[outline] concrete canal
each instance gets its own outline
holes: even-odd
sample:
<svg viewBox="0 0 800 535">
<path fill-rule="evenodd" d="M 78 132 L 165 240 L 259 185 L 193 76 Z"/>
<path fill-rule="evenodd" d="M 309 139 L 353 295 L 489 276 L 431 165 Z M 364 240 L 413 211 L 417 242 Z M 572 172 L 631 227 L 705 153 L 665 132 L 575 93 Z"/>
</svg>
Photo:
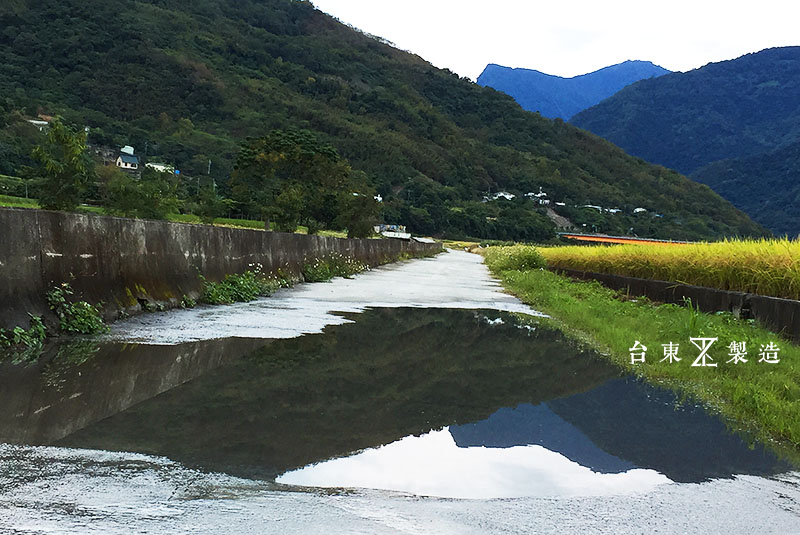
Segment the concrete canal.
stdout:
<svg viewBox="0 0 800 535">
<path fill-rule="evenodd" d="M 635 533 L 792 533 L 800 531 L 800 473 L 765 446 L 751 441 L 699 407 L 681 402 L 671 393 L 624 375 L 597 355 L 544 324 L 534 311 L 499 290 L 476 255 L 451 251 L 438 257 L 382 267 L 353 279 L 305 285 L 247 304 L 145 315 L 115 326 L 108 338 L 55 344 L 35 363 L 5 363 L 0 369 L 0 533 L 547 533 L 596 532 Z"/>
</svg>

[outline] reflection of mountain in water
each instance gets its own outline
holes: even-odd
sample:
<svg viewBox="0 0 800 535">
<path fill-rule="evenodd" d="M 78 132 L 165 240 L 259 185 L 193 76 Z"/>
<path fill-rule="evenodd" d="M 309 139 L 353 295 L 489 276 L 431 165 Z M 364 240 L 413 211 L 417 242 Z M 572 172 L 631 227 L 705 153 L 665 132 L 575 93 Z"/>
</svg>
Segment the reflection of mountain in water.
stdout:
<svg viewBox="0 0 800 535">
<path fill-rule="evenodd" d="M 718 417 L 710 415 L 698 406 L 678 405 L 678 400 L 672 392 L 655 388 L 634 379 L 621 379 L 609 382 L 589 392 L 550 402 L 549 405 L 554 412 L 580 429 L 600 447 L 613 454 L 629 460 L 641 467 L 655 468 L 675 481 L 694 482 L 740 474 L 769 475 L 788 470 L 789 466 L 759 444 L 751 448 L 740 436 L 729 431 Z"/>
<path fill-rule="evenodd" d="M 526 444 L 539 444 L 597 472 L 619 472 L 635 467 L 656 469 L 674 481 L 694 482 L 740 474 L 769 475 L 788 470 L 790 466 L 779 460 L 761 445 L 751 448 L 739 436 L 728 431 L 720 420 L 696 406 L 678 405 L 675 395 L 668 391 L 657 389 L 633 379 L 614 379 L 589 391 L 550 401 L 537 406 L 521 405 L 514 409 L 501 409 L 487 419 L 477 423 L 450 427 L 450 432 L 459 446 L 507 447 Z"/>
<path fill-rule="evenodd" d="M 598 447 L 580 430 L 554 413 L 546 404 L 537 405 L 523 404 L 513 409 L 507 408 L 500 409 L 486 420 L 475 423 L 448 427 L 458 447 L 470 447 L 481 446 L 493 448 L 505 448 L 524 445 L 537 444 L 559 453 L 572 460 L 597 472 L 606 473 L 620 473 L 636 467 L 635 465 L 609 454 Z"/>
<path fill-rule="evenodd" d="M 295 468 L 449 426 L 458 444 L 498 447 L 520 444 L 540 444 L 598 472 L 619 472 L 635 466 L 652 468 L 677 481 L 694 481 L 740 473 L 770 474 L 784 467 L 760 447 L 751 450 L 735 435 L 728 434 L 720 421 L 693 407 L 674 410 L 675 396 L 630 380 L 620 380 L 615 368 L 565 339 L 561 333 L 538 325 L 524 326 L 510 313 L 425 309 L 376 309 L 351 316 L 356 322 L 327 328 L 322 334 L 269 342 L 231 339 L 168 347 L 107 345 L 93 348 L 86 357 L 74 358 L 59 354 L 32 366 L 0 366 L 0 400 L 9 410 L 0 416 L 0 440 L 157 454 L 201 468 L 250 477 L 270 478 Z"/>
<path fill-rule="evenodd" d="M 64 438 L 59 445 L 158 454 L 195 466 L 245 476 L 269 478 L 290 469 L 392 442 L 405 436 L 420 434 L 449 425 L 484 419 L 503 406 L 536 403 L 582 391 L 619 375 L 615 369 L 589 352 L 577 348 L 559 332 L 541 327 L 520 328 L 515 317 L 506 313 L 424 309 L 376 309 L 352 316 L 356 323 L 327 327 L 323 334 L 273 341 L 270 345 Z M 504 321 L 488 323 L 486 316 Z"/>
</svg>

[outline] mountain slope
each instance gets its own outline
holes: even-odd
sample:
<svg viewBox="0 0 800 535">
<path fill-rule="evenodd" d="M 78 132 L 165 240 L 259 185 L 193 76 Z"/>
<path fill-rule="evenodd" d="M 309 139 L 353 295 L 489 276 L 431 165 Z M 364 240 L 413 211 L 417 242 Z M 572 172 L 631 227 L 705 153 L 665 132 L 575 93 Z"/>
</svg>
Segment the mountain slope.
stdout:
<svg viewBox="0 0 800 535">
<path fill-rule="evenodd" d="M 604 137 L 632 154 L 688 174 L 713 161 L 753 155 L 785 146 L 800 138 L 800 46 L 769 49 L 728 61 L 713 63 L 687 73 L 675 73 L 631 85 L 605 101 L 573 117 L 572 123 Z"/>
<path fill-rule="evenodd" d="M 205 174 L 211 159 L 211 174 L 225 195 L 240 143 L 248 136 L 261 136 L 276 128 L 303 128 L 318 132 L 374 184 L 383 198 L 386 221 L 405 223 L 416 233 L 508 239 L 543 239 L 553 234 L 552 222 L 521 195 L 543 186 L 553 199 L 573 204 L 647 208 L 665 216 L 640 223 L 639 235 L 693 239 L 735 234 L 760 234 L 763 230 L 707 188 L 668 170 L 632 158 L 610 143 L 560 121 L 553 122 L 522 110 L 509 96 L 481 87 L 335 21 L 303 0 L 200 0 L 190 3 L 173 0 L 17 0 L 0 4 L 0 113 L 10 129 L 20 110 L 27 115 L 59 113 L 75 123 L 90 125 L 90 142 L 112 146 L 133 145 L 147 157 L 174 163 L 190 177 Z M 603 217 L 592 223 L 600 230 L 619 231 L 633 225 L 623 217 Z M 513 201 L 480 202 L 485 193 L 505 190 L 518 195 Z M 15 167 L 24 163 L 19 151 Z"/>
<path fill-rule="evenodd" d="M 491 87 L 512 96 L 527 111 L 537 111 L 545 117 L 569 119 L 578 112 L 590 107 L 611 96 L 626 86 L 639 80 L 663 75 L 671 72 L 648 61 L 627 61 L 583 75 L 567 78 L 546 74 L 535 70 L 506 67 L 490 63 L 476 81 L 479 85 Z"/>
<path fill-rule="evenodd" d="M 749 214 L 756 221 L 781 235 L 797 236 L 800 232 L 800 151 L 800 140 L 790 145 L 772 152 L 743 158 L 724 160 L 712 163 L 698 170 L 692 177 L 698 181 L 708 185 L 718 193 Z"/>
</svg>

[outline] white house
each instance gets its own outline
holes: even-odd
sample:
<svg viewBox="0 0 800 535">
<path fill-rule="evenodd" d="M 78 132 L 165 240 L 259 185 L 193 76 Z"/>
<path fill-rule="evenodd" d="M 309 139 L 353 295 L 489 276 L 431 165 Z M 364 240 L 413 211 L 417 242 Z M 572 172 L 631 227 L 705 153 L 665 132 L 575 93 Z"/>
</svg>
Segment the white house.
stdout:
<svg viewBox="0 0 800 535">
<path fill-rule="evenodd" d="M 116 166 L 124 170 L 131 171 L 135 171 L 139 169 L 139 161 L 138 156 L 121 153 L 118 157 L 116 161 Z"/>
<path fill-rule="evenodd" d="M 138 174 L 139 170 L 139 164 L 140 164 L 138 156 L 134 155 L 134 148 L 130 146 L 125 146 L 120 149 L 120 152 L 114 164 L 123 171 L 134 172 Z"/>
</svg>

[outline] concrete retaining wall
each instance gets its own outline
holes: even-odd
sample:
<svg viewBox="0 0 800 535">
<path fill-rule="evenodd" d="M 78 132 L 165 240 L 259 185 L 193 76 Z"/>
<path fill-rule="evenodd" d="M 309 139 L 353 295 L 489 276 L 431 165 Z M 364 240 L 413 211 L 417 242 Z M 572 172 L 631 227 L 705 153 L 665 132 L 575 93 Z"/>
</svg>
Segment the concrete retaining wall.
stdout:
<svg viewBox="0 0 800 535">
<path fill-rule="evenodd" d="M 608 287 L 626 292 L 631 295 L 641 295 L 658 302 L 684 304 L 684 298 L 690 298 L 694 306 L 705 312 L 727 311 L 744 319 L 755 319 L 770 330 L 780 333 L 791 339 L 800 340 L 800 301 L 791 300 L 740 292 L 722 290 L 671 282 L 557 268 L 552 270 L 575 278 L 596 280 Z"/>
<path fill-rule="evenodd" d="M 274 272 L 279 268 L 297 275 L 308 260 L 335 253 L 351 256 L 372 266 L 395 260 L 403 253 L 416 254 L 433 253 L 441 250 L 441 244 L 426 244 L 397 240 L 347 239 L 121 218 L 35 210 L 0 208 L 0 328 L 9 328 L 17 325 L 28 326 L 28 313 L 48 317 L 50 313 L 45 300 L 45 293 L 57 284 L 69 282 L 80 298 L 92 303 L 103 302 L 106 320 L 117 319 L 121 312 L 132 314 L 139 312 L 143 303 L 177 306 L 184 294 L 196 298 L 203 287 L 197 274 L 202 274 L 210 280 L 218 280 L 231 273 L 242 273 L 253 263 L 261 263 L 265 272 Z"/>
</svg>

